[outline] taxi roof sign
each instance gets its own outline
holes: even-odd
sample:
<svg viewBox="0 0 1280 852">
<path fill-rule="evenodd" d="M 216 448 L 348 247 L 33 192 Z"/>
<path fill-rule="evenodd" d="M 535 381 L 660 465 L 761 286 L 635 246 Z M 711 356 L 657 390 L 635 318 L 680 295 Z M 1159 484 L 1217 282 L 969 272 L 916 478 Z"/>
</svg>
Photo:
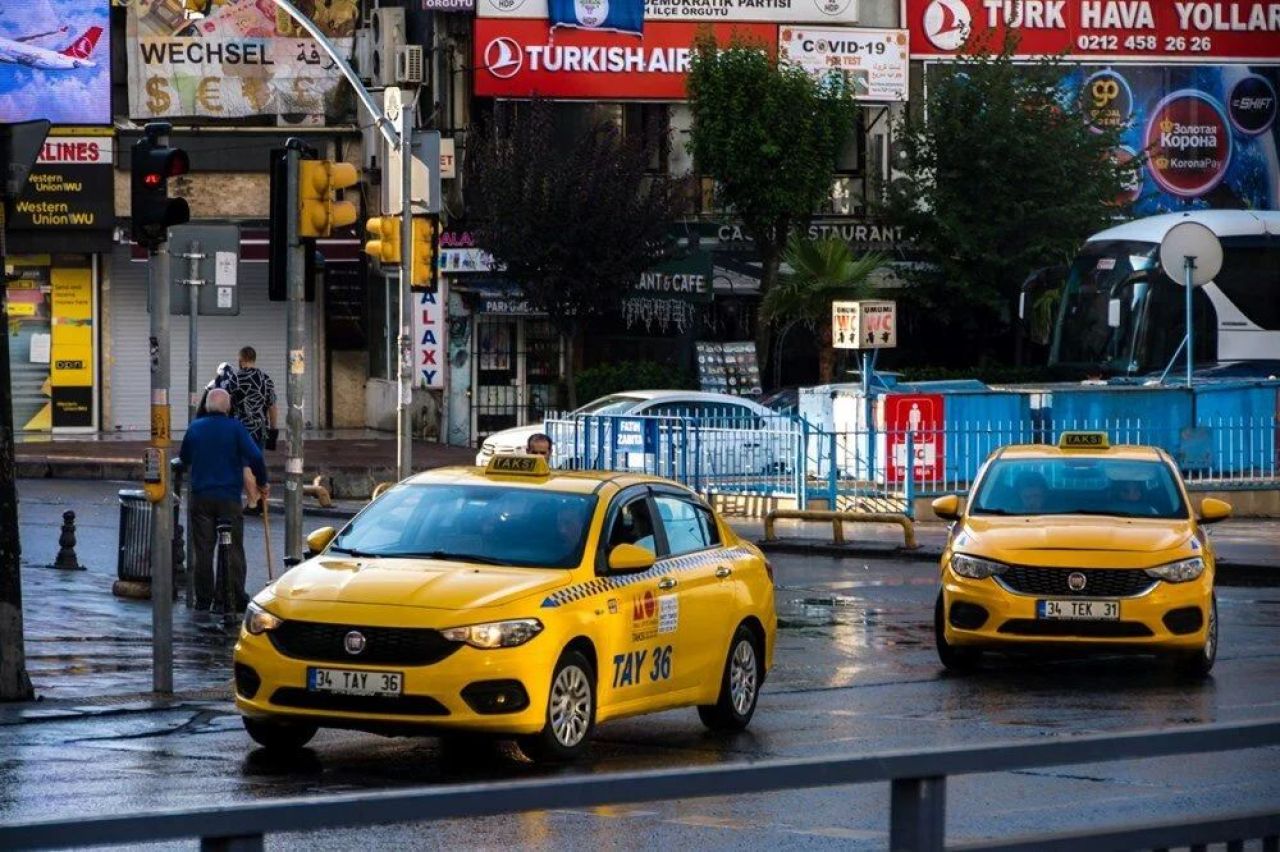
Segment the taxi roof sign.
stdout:
<svg viewBox="0 0 1280 852">
<path fill-rule="evenodd" d="M 1099 431 L 1075 431 L 1073 432 L 1064 432 L 1060 437 L 1059 448 L 1064 450 L 1075 449 L 1109 449 L 1108 433 Z"/>
<path fill-rule="evenodd" d="M 550 470 L 546 457 L 534 455 L 513 455 L 495 455 L 488 463 L 486 467 L 486 475 L 495 474 L 536 477 L 549 476 Z"/>
</svg>

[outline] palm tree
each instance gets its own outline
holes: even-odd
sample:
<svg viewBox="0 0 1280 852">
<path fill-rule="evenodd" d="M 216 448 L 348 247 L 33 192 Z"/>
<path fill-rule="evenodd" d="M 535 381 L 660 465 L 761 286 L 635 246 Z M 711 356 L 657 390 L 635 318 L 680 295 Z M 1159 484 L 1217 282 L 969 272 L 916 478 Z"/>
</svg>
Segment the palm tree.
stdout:
<svg viewBox="0 0 1280 852">
<path fill-rule="evenodd" d="M 883 256 L 872 254 L 857 256 L 847 243 L 837 238 L 811 239 L 793 236 L 783 257 L 790 269 L 764 297 L 760 314 L 765 322 L 786 328 L 802 323 L 819 333 L 819 380 L 823 384 L 833 382 L 835 367 L 835 352 L 832 345 L 831 304 L 837 300 L 855 300 L 869 297 L 873 288 L 867 280 L 870 274 L 885 264 Z"/>
</svg>

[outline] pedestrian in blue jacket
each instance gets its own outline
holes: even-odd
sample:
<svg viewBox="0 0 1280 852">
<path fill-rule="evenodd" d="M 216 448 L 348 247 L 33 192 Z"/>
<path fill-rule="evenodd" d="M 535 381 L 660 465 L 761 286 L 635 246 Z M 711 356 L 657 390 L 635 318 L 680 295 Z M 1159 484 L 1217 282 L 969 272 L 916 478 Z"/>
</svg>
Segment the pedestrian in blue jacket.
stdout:
<svg viewBox="0 0 1280 852">
<path fill-rule="evenodd" d="M 191 498 L 189 509 L 192 552 L 189 562 L 194 573 L 195 606 L 197 610 L 209 610 L 222 590 L 215 590 L 212 562 L 216 522 L 222 518 L 233 526 L 228 564 L 235 600 L 222 602 L 227 611 L 244 611 L 248 598 L 245 590 L 246 566 L 243 544 L 243 520 L 240 496 L 244 483 L 243 468 L 250 467 L 264 500 L 268 492 L 267 471 L 261 451 L 244 426 L 231 415 L 231 396 L 225 389 L 215 388 L 209 391 L 206 400 L 208 415 L 190 422 L 182 442 L 180 456 L 183 465 L 190 469 Z"/>
</svg>

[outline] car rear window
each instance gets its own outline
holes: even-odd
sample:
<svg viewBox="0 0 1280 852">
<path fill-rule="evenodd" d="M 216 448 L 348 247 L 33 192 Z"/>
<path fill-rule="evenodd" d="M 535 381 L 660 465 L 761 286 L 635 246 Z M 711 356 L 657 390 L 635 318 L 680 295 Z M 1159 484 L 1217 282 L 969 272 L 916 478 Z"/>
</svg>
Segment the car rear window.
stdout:
<svg viewBox="0 0 1280 852">
<path fill-rule="evenodd" d="M 1105 458 L 1064 456 L 1038 459 L 997 459 L 990 466 L 978 487 L 970 511 L 974 515 L 1014 515 L 1029 516 L 1078 514 L 1122 517 L 1179 519 L 1189 517 L 1186 506 L 1172 470 L 1164 462 Z"/>
<path fill-rule="evenodd" d="M 596 502 L 596 496 L 476 484 L 422 484 L 398 486 L 373 503 L 347 525 L 331 545 L 330 552 L 376 557 L 418 557 L 526 567 L 569 568 L 579 565 Z"/>
</svg>

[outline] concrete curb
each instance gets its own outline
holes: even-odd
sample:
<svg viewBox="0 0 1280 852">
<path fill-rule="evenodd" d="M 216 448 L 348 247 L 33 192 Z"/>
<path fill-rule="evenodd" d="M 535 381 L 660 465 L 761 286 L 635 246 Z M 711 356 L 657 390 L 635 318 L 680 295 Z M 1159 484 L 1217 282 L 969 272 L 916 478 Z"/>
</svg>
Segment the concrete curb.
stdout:
<svg viewBox="0 0 1280 852">
<path fill-rule="evenodd" d="M 936 561 L 941 558 L 942 548 L 926 545 L 911 550 L 899 545 L 853 544 L 837 545 L 831 542 L 797 539 L 780 539 L 775 541 L 757 540 L 757 545 L 765 552 L 845 558 L 876 558 L 909 561 Z M 1220 559 L 1217 564 L 1218 584 L 1230 587 L 1280 587 L 1280 566 L 1260 563 L 1249 563 Z"/>
</svg>

